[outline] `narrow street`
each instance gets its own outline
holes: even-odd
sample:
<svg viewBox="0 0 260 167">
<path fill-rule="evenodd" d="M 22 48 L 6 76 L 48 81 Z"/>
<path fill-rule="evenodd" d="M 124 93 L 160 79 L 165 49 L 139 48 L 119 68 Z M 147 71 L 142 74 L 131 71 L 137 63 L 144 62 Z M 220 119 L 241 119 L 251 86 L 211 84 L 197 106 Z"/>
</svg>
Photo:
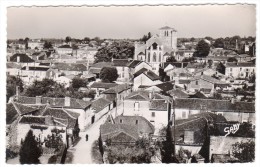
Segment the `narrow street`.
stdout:
<svg viewBox="0 0 260 167">
<path fill-rule="evenodd" d="M 100 125 L 101 125 L 106 121 L 108 114 L 107 112 L 107 114 L 103 116 L 100 120 L 97 121 L 88 128 L 87 129 L 85 132 L 80 132 L 79 137 L 80 135 L 81 139 L 74 147 L 70 147 L 67 152 L 71 152 L 73 155 L 72 162 L 70 163 L 75 164 L 92 164 L 93 162 L 91 155 L 92 144 L 97 140 L 100 134 Z M 117 108 L 114 108 L 109 112 L 114 116 L 116 109 Z M 117 109 L 118 113 L 122 111 L 122 105 L 118 105 L 120 106 Z M 88 134 L 88 141 L 86 141 L 86 137 L 85 139 L 86 134 Z"/>
</svg>

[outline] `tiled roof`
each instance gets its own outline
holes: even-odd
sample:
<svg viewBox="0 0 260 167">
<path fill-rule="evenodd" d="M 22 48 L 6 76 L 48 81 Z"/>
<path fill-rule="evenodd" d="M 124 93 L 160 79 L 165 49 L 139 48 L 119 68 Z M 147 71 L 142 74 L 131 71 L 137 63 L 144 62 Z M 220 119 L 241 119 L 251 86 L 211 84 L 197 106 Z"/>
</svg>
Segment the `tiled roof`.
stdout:
<svg viewBox="0 0 260 167">
<path fill-rule="evenodd" d="M 51 107 L 56 107 L 73 108 L 84 109 L 92 104 L 91 103 L 90 101 L 85 101 L 80 99 L 70 98 L 70 104 L 69 106 L 65 106 L 65 98 L 58 98 L 46 97 L 42 97 L 41 105 L 42 104 L 48 104 L 48 102 Z M 20 97 L 15 97 L 16 101 L 23 104 L 36 104 L 36 97 L 18 96 Z"/>
<path fill-rule="evenodd" d="M 24 105 L 20 103 L 13 103 L 14 107 L 18 110 L 19 114 L 22 115 L 30 113 L 35 111 L 39 109 L 32 107 Z"/>
<path fill-rule="evenodd" d="M 68 128 L 74 128 L 77 122 L 77 120 L 79 116 L 79 115 L 80 114 L 76 113 L 63 109 L 62 109 L 49 108 L 45 110 L 43 114 L 45 116 L 49 115 L 55 118 L 63 119 L 68 120 Z"/>
<path fill-rule="evenodd" d="M 12 62 L 7 62 L 6 65 L 7 68 L 14 68 L 19 69 L 20 67 L 21 66 L 17 64 Z"/>
<path fill-rule="evenodd" d="M 20 120 L 19 123 L 24 124 L 31 124 L 46 125 L 55 125 L 55 124 L 52 117 L 48 117 L 50 118 L 48 120 L 50 121 L 45 120 L 48 118 L 45 116 L 37 116 L 25 115 L 27 116 L 23 116 Z"/>
<path fill-rule="evenodd" d="M 90 67 L 89 72 L 93 74 L 99 74 L 101 70 L 101 68 L 94 68 Z"/>
<path fill-rule="evenodd" d="M 119 85 L 115 83 L 111 83 L 99 82 L 95 82 L 89 87 L 94 88 L 101 88 L 108 89 L 116 86 Z"/>
<path fill-rule="evenodd" d="M 106 140 L 111 138 L 117 135 L 118 135 L 123 132 L 124 133 L 133 138 L 133 140 L 137 140 L 139 138 L 139 134 L 137 128 L 135 128 L 132 126 L 125 124 L 118 124 L 106 123 L 100 126 L 100 130 L 102 141 L 106 141 Z"/>
<path fill-rule="evenodd" d="M 10 124 L 15 120 L 17 119 L 19 115 L 17 111 L 16 110 L 16 109 L 12 103 L 8 103 L 7 105 L 6 103 L 6 124 Z"/>
<path fill-rule="evenodd" d="M 207 121 L 210 121 L 211 123 L 222 122 L 226 122 L 226 120 L 223 116 L 214 114 L 209 112 L 205 112 L 203 113 L 198 114 L 194 115 L 191 115 L 188 119 L 176 120 L 175 127 L 176 133 L 175 133 L 177 140 L 177 142 L 183 142 L 183 138 L 185 130 L 194 131 L 194 143 L 198 143 L 202 144 L 204 142 L 206 135 L 205 127 L 207 123 Z M 172 129 L 174 135 L 174 126 Z"/>
<path fill-rule="evenodd" d="M 201 63 L 187 63 L 189 64 L 185 67 L 188 68 L 202 68 L 205 66 Z"/>
<path fill-rule="evenodd" d="M 126 100 L 133 100 L 146 101 L 150 101 L 149 96 L 149 92 L 143 91 L 135 91 L 137 92 L 133 92 L 128 95 L 125 99 Z"/>
<path fill-rule="evenodd" d="M 254 113 L 255 111 L 255 103 L 245 102 L 235 102 L 233 105 L 229 100 L 225 100 L 207 99 L 189 98 L 179 98 L 175 99 L 175 107 L 178 108 L 183 108 L 196 110 L 200 110 L 203 108 L 213 111 L 232 112 L 237 112 Z"/>
<path fill-rule="evenodd" d="M 102 69 L 104 67 L 111 67 L 112 65 L 112 63 L 110 62 L 97 62 L 99 63 L 92 64 L 91 67 L 99 68 Z"/>
<path fill-rule="evenodd" d="M 164 62 L 164 64 L 163 62 L 161 66 L 165 68 L 169 65 L 171 64 L 171 65 L 175 67 L 180 68 L 182 67 L 183 68 L 187 67 L 188 63 L 186 62 Z"/>
<path fill-rule="evenodd" d="M 53 67 L 55 69 L 63 70 L 68 71 L 87 71 L 87 67 L 86 66 L 82 64 L 72 63 L 55 63 Z"/>
<path fill-rule="evenodd" d="M 59 48 L 71 48 L 71 46 L 69 45 L 63 45 L 61 46 L 57 47 Z"/>
<path fill-rule="evenodd" d="M 228 62 L 230 63 L 226 63 L 226 67 L 255 67 L 256 65 L 254 63 L 250 62 L 244 62 L 236 63 L 232 63 Z"/>
<path fill-rule="evenodd" d="M 152 100 L 150 104 L 150 108 L 148 109 L 152 110 L 165 111 L 167 111 L 167 104 L 168 106 L 167 102 L 164 101 L 166 100 L 162 100 L 160 99 L 158 100 Z"/>
<path fill-rule="evenodd" d="M 163 83 L 155 85 L 156 86 L 162 90 L 162 91 L 166 92 L 173 89 L 174 87 L 174 85 L 170 82 L 163 82 Z"/>
<path fill-rule="evenodd" d="M 145 68 L 143 68 L 141 69 L 135 73 L 134 74 L 135 77 L 140 76 L 138 75 L 144 74 L 145 75 L 153 81 L 155 80 L 159 80 L 161 78 L 153 72 Z"/>
<path fill-rule="evenodd" d="M 49 70 L 49 67 L 39 67 L 35 66 L 35 67 L 30 66 L 28 69 L 28 70 L 33 71 L 45 71 Z M 27 68 L 25 65 L 24 68 L 23 66 L 21 70 L 27 70 Z"/>
<path fill-rule="evenodd" d="M 191 98 L 202 98 L 206 99 L 207 97 L 201 92 L 196 92 L 195 94 L 188 96 Z"/>
<path fill-rule="evenodd" d="M 172 97 L 175 96 L 177 98 L 186 98 L 190 96 L 184 92 L 180 89 L 173 89 L 168 92 Z"/>
<path fill-rule="evenodd" d="M 135 68 L 138 64 L 142 62 L 141 60 L 134 60 L 131 62 L 130 63 L 128 66 L 130 68 Z"/>
<path fill-rule="evenodd" d="M 126 67 L 129 65 L 130 61 L 131 60 L 125 59 L 113 59 L 112 63 L 114 67 L 115 66 Z"/>
<path fill-rule="evenodd" d="M 17 53 L 18 54 L 14 54 L 11 58 L 10 56 L 10 61 L 13 62 L 17 62 L 17 57 L 20 56 L 20 62 L 23 63 L 27 63 L 34 62 L 34 60 L 29 57 L 29 56 L 25 54 L 21 54 Z"/>
<path fill-rule="evenodd" d="M 91 106 L 95 111 L 95 113 L 97 113 L 102 110 L 106 107 L 112 103 L 113 102 L 106 100 L 108 99 L 102 98 L 98 98 L 100 99 L 95 99 L 97 100 L 93 101 Z"/>
<path fill-rule="evenodd" d="M 106 90 L 101 93 L 105 94 L 112 94 L 121 93 L 123 91 L 130 89 L 130 86 L 127 84 L 122 84 L 118 85 L 109 89 Z"/>
<path fill-rule="evenodd" d="M 139 134 L 142 133 L 153 134 L 154 132 L 154 127 L 148 120 L 141 116 L 119 116 L 114 119 L 115 124 L 121 124 L 125 124 L 129 126 L 133 126 L 134 128 L 138 129 Z M 120 119 L 123 122 L 121 123 L 120 123 Z M 138 124 L 137 122 L 138 120 Z"/>
</svg>

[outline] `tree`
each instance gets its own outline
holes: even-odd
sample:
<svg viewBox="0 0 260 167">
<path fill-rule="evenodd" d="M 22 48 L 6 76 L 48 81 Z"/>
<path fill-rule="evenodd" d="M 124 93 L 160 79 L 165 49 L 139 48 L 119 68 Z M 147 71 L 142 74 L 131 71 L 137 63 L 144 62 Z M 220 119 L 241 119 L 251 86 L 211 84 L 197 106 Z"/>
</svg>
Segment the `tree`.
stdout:
<svg viewBox="0 0 260 167">
<path fill-rule="evenodd" d="M 215 48 L 224 48 L 224 39 L 223 38 L 220 38 L 216 39 L 216 40 L 213 45 Z"/>
<path fill-rule="evenodd" d="M 42 153 L 40 147 L 38 145 L 37 141 L 36 141 L 34 136 L 32 130 L 29 130 L 29 131 L 26 136 L 24 141 L 21 144 L 21 148 L 19 153 L 20 157 L 20 163 L 23 164 L 38 164 L 40 163 L 39 158 L 40 157 Z"/>
<path fill-rule="evenodd" d="M 238 142 L 234 144 L 233 143 L 232 152 L 234 157 L 239 159 L 238 160 L 242 163 L 249 162 L 253 162 L 255 159 L 255 142 L 253 140 L 249 140 L 246 142 Z"/>
<path fill-rule="evenodd" d="M 237 63 L 239 61 L 234 57 L 229 57 L 227 60 L 227 62 L 233 62 Z"/>
<path fill-rule="evenodd" d="M 71 42 L 71 37 L 69 36 L 68 35 L 65 39 L 66 44 L 67 43 Z"/>
<path fill-rule="evenodd" d="M 204 38 L 210 41 L 214 39 L 213 38 L 208 36 L 207 36 Z"/>
<path fill-rule="evenodd" d="M 23 92 L 23 88 L 24 90 L 23 85 L 24 85 L 22 80 L 18 77 L 8 75 L 7 78 L 7 88 L 6 86 L 7 92 L 6 96 L 7 98 L 7 103 L 9 100 L 9 98 L 16 94 L 16 87 L 19 86 L 19 91 L 22 92 Z"/>
<path fill-rule="evenodd" d="M 196 50 L 193 55 L 195 57 L 204 57 L 208 56 L 210 49 L 210 47 L 208 43 L 203 40 L 199 41 L 196 47 Z"/>
<path fill-rule="evenodd" d="M 100 72 L 100 78 L 102 81 L 103 82 L 111 82 L 116 81 L 119 76 L 116 68 L 112 67 L 103 67 Z"/>
<path fill-rule="evenodd" d="M 54 80 L 45 78 L 41 81 L 39 81 L 35 80 L 32 85 L 27 88 L 25 92 L 25 95 L 30 97 L 41 96 L 47 93 L 53 89 L 57 83 Z"/>
<path fill-rule="evenodd" d="M 223 74 L 225 74 L 225 67 L 221 62 L 217 65 L 216 69 L 217 71 Z"/>
<path fill-rule="evenodd" d="M 189 40 L 192 42 L 196 41 L 195 40 L 195 38 L 193 37 Z"/>
<path fill-rule="evenodd" d="M 167 58 L 166 61 L 167 62 L 177 62 L 177 61 L 174 56 L 171 56 Z"/>
<path fill-rule="evenodd" d="M 81 87 L 86 87 L 87 83 L 87 80 L 77 77 L 74 77 L 72 80 L 72 87 L 75 89 L 79 89 Z"/>
<path fill-rule="evenodd" d="M 172 163 L 176 162 L 175 159 L 175 155 L 174 150 L 175 150 L 173 142 L 172 134 L 172 130 L 170 125 L 168 124 L 166 131 L 166 141 L 163 142 L 162 151 L 162 162 L 165 163 Z"/>
<path fill-rule="evenodd" d="M 28 49 L 28 44 L 29 38 L 27 37 L 24 39 L 25 43 L 25 49 Z"/>
<path fill-rule="evenodd" d="M 147 36 L 149 40 L 152 36 L 151 34 L 152 33 L 148 32 L 148 36 Z"/>
<path fill-rule="evenodd" d="M 45 41 L 44 44 L 43 48 L 45 49 L 49 49 L 53 47 L 51 42 Z"/>
</svg>

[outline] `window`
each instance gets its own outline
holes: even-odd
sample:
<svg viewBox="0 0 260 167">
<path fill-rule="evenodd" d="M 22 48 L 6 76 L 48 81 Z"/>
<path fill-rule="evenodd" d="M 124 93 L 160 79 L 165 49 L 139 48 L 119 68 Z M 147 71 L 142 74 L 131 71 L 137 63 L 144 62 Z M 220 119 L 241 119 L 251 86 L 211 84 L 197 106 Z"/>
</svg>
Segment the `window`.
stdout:
<svg viewBox="0 0 260 167">
<path fill-rule="evenodd" d="M 232 72 L 232 68 L 230 68 L 230 72 Z"/>
<path fill-rule="evenodd" d="M 137 119 L 135 124 L 137 125 L 138 124 L 138 120 Z"/>
<path fill-rule="evenodd" d="M 153 62 L 156 62 L 156 53 L 154 51 L 153 58 Z"/>
<path fill-rule="evenodd" d="M 161 53 L 159 53 L 159 62 L 163 61 L 161 59 Z"/>
<path fill-rule="evenodd" d="M 122 74 L 122 78 L 124 78 L 124 71 Z"/>
<path fill-rule="evenodd" d="M 184 111 L 182 111 L 182 118 L 186 118 L 186 112 Z"/>
<path fill-rule="evenodd" d="M 140 102 L 135 102 L 134 105 L 134 111 L 139 111 L 140 104 L 138 103 Z"/>
<path fill-rule="evenodd" d="M 150 62 L 150 51 L 148 54 L 148 60 L 146 61 Z"/>
<path fill-rule="evenodd" d="M 157 48 L 157 44 L 155 43 L 152 44 L 153 50 L 156 50 Z"/>
<path fill-rule="evenodd" d="M 155 117 L 155 112 L 152 112 L 152 117 Z"/>
<path fill-rule="evenodd" d="M 198 85 L 198 81 L 196 81 L 195 84 Z"/>
<path fill-rule="evenodd" d="M 120 123 L 123 123 L 122 119 L 120 119 Z"/>
</svg>

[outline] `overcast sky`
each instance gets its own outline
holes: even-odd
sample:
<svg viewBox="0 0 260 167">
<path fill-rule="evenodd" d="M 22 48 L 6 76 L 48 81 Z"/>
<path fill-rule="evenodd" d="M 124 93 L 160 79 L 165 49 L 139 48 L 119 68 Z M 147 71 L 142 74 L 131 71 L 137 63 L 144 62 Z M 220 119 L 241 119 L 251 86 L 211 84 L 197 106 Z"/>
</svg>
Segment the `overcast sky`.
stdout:
<svg viewBox="0 0 260 167">
<path fill-rule="evenodd" d="M 7 31 L 9 39 L 30 37 L 28 38 L 64 38 L 67 36 L 74 38 L 94 37 L 109 38 L 140 38 L 149 32 L 153 34 L 157 33 L 158 28 L 166 25 L 175 28 L 178 32 L 178 37 L 203 37 L 208 36 L 215 37 L 224 37 L 237 35 L 244 36 L 255 36 L 256 32 L 256 10 L 254 5 L 218 5 L 204 6 L 163 6 L 123 7 L 35 7 L 31 8 L 21 7 L 20 8 L 14 7 L 8 9 L 7 14 Z"/>
</svg>

